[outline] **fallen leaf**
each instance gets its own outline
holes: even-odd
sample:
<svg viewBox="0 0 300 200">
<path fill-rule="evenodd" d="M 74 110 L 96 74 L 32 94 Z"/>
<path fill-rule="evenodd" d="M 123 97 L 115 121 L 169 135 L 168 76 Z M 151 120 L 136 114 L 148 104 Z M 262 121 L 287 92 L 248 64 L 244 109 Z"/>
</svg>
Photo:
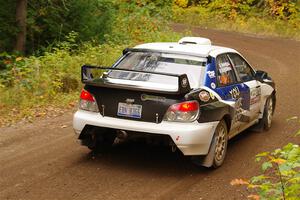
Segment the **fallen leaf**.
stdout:
<svg viewBox="0 0 300 200">
<path fill-rule="evenodd" d="M 235 179 L 231 181 L 230 184 L 233 185 L 247 185 L 250 183 L 248 181 L 241 179 Z"/>
<path fill-rule="evenodd" d="M 254 189 L 252 188 L 259 188 L 260 186 L 261 185 L 257 185 L 250 184 L 249 183 L 248 188 Z"/>
<path fill-rule="evenodd" d="M 298 120 L 298 116 L 292 116 L 294 117 L 287 118 L 286 121 Z"/>
<path fill-rule="evenodd" d="M 256 200 L 260 200 L 260 197 L 257 195 L 248 195 L 247 197 L 250 199 Z"/>
<path fill-rule="evenodd" d="M 46 113 L 44 112 L 38 112 L 40 113 L 36 113 L 35 117 L 41 117 L 46 115 Z"/>
</svg>

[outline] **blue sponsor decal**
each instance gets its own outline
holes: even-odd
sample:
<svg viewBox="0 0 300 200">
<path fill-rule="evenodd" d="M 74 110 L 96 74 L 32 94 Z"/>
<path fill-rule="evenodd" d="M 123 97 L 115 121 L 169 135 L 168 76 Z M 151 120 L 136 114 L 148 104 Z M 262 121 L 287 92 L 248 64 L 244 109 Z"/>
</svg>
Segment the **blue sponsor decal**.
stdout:
<svg viewBox="0 0 300 200">
<path fill-rule="evenodd" d="M 216 74 L 215 59 L 213 59 L 215 58 L 211 59 L 211 63 L 208 63 L 206 68 L 206 72 L 204 73 L 206 73 L 204 83 L 204 85 L 212 89 L 213 90 L 215 90 L 216 82 Z"/>
</svg>

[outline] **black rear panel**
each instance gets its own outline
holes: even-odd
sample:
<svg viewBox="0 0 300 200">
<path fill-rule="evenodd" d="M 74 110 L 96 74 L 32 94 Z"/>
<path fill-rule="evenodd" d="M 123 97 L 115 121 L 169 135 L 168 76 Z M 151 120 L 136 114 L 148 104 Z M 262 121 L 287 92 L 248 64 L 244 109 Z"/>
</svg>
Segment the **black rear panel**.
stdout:
<svg viewBox="0 0 300 200">
<path fill-rule="evenodd" d="M 160 123 L 170 105 L 180 102 L 184 100 L 184 95 L 168 94 L 161 94 L 153 92 L 146 92 L 129 90 L 125 89 L 109 88 L 86 85 L 84 88 L 92 94 L 93 94 L 96 99 L 99 109 L 100 113 L 105 116 L 132 120 L 149 122 Z M 128 103 L 140 105 L 142 106 L 141 118 L 135 118 L 120 116 L 118 116 L 118 103 Z"/>
</svg>

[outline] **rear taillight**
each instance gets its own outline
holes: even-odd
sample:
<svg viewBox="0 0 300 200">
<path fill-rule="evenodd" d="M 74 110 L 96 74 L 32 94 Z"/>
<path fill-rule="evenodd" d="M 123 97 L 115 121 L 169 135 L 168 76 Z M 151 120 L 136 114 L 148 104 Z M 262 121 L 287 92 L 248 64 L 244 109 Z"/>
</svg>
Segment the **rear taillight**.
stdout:
<svg viewBox="0 0 300 200">
<path fill-rule="evenodd" d="M 89 101 L 94 102 L 95 100 L 92 94 L 87 91 L 83 89 L 82 90 L 80 95 L 80 99 L 82 100 L 86 100 Z"/>
<path fill-rule="evenodd" d="M 187 101 L 185 102 L 184 102 L 176 104 L 170 106 L 165 115 L 164 118 L 165 121 L 169 121 L 186 122 L 190 122 L 195 121 L 198 117 L 199 113 L 199 109 L 200 107 L 198 102 L 196 101 Z"/>
<path fill-rule="evenodd" d="M 93 95 L 87 91 L 83 89 L 82 90 L 80 96 L 79 109 L 95 112 L 99 112 L 98 107 L 98 106 L 95 99 Z"/>
</svg>

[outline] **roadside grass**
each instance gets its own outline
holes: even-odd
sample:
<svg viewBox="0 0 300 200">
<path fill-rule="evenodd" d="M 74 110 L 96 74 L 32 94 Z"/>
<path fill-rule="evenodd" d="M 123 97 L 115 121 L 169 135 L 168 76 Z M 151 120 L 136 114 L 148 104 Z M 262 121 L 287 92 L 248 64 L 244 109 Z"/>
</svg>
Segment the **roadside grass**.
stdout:
<svg viewBox="0 0 300 200">
<path fill-rule="evenodd" d="M 63 47 L 55 48 L 52 52 L 48 52 L 44 55 L 39 57 L 31 56 L 27 58 L 17 57 L 12 57 L 6 60 L 9 69 L 8 74 L 6 79 L 2 79 L 2 86 L 0 89 L 0 126 L 11 124 L 24 118 L 30 121 L 37 116 L 43 116 L 49 106 L 56 107 L 58 112 L 72 103 L 73 105 L 78 97 L 78 91 L 81 86 L 80 81 L 80 66 L 85 64 L 100 65 L 110 65 L 119 55 L 123 46 L 119 46 L 101 45 L 95 46 L 91 43 L 86 43 L 81 46 L 73 53 L 72 43 L 64 43 Z"/>
<path fill-rule="evenodd" d="M 205 28 L 218 29 L 222 30 L 238 32 L 247 33 L 266 36 L 273 36 L 293 39 L 300 40 L 300 17 L 293 19 L 289 20 L 285 20 L 276 18 L 272 18 L 269 16 L 260 15 L 256 14 L 242 15 L 235 13 L 230 13 L 228 17 L 225 13 L 217 12 L 213 12 L 206 8 L 199 6 L 192 6 L 185 8 L 180 7 L 176 5 L 173 5 L 173 15 L 172 20 L 177 23 L 181 23 L 198 26 Z"/>
<path fill-rule="evenodd" d="M 25 102 L 23 101 L 20 105 L 16 106 L 11 104 L 0 104 L 0 127 L 10 126 L 15 124 L 19 122 L 33 122 L 37 118 L 50 117 L 55 117 L 63 114 L 67 111 L 73 110 L 77 104 L 77 100 L 79 95 L 78 92 L 68 94 L 64 94 L 63 98 L 58 97 L 54 97 L 51 101 L 47 102 L 46 101 L 42 101 L 35 103 L 29 101 Z M 38 100 L 40 97 L 31 97 Z"/>
</svg>

